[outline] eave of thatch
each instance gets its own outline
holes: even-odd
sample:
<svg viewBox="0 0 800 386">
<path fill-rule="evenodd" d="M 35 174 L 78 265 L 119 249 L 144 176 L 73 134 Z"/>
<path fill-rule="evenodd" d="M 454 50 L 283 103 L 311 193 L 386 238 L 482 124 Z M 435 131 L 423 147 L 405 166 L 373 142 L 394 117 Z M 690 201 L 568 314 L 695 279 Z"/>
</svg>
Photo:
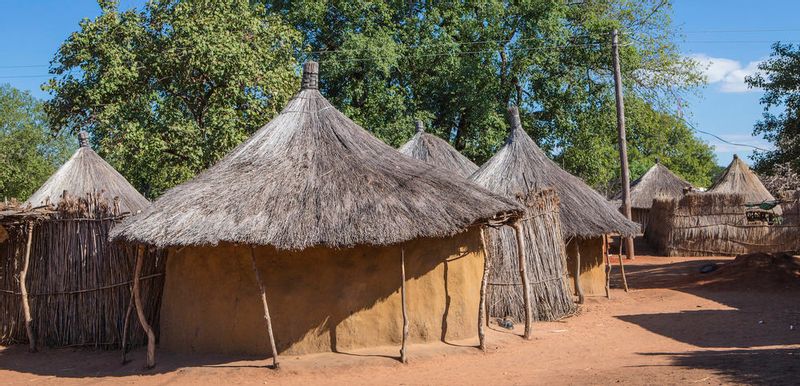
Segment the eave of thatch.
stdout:
<svg viewBox="0 0 800 386">
<path fill-rule="evenodd" d="M 747 203 L 757 203 L 775 200 L 774 196 L 768 191 L 755 173 L 751 170 L 747 164 L 736 155 L 734 155 L 733 160 L 717 181 L 707 191 L 711 193 L 718 193 L 739 194 L 743 195 Z"/>
<path fill-rule="evenodd" d="M 480 168 L 470 160 L 455 149 L 446 141 L 434 135 L 425 132 L 424 127 L 421 121 L 417 121 L 417 130 L 414 136 L 407 142 L 399 148 L 400 152 L 408 156 L 467 178 Z"/>
<path fill-rule="evenodd" d="M 674 174 L 666 167 L 657 162 L 649 170 L 638 179 L 632 182 L 630 186 L 631 204 L 631 208 L 644 209 L 648 209 L 652 207 L 653 199 L 657 197 L 679 198 L 683 196 L 685 188 L 693 188 L 691 184 Z M 615 194 L 613 200 L 622 200 L 622 190 Z"/>
<path fill-rule="evenodd" d="M 304 65 L 303 86 L 281 113 L 212 167 L 191 180 L 168 191 L 144 212 L 125 221 L 112 231 L 112 238 L 157 246 L 215 245 L 221 242 L 255 245 L 271 245 L 279 249 L 298 250 L 316 246 L 341 248 L 359 245 L 387 245 L 423 237 L 443 237 L 458 233 L 470 226 L 500 215 L 518 216 L 523 209 L 511 199 L 490 192 L 465 179 L 403 155 L 374 137 L 332 106 L 318 91 L 316 62 Z"/>
<path fill-rule="evenodd" d="M 536 189 L 551 188 L 557 192 L 561 203 L 560 213 L 564 237 L 573 237 L 586 238 L 616 233 L 629 236 L 639 233 L 639 225 L 627 220 L 602 196 L 579 179 L 561 168 L 544 153 L 522 128 L 516 106 L 508 110 L 512 129 L 505 145 L 471 177 L 472 180 L 494 192 L 513 197 Z"/>
<path fill-rule="evenodd" d="M 85 197 L 89 195 L 112 203 L 117 199 L 120 213 L 137 213 L 149 205 L 149 201 L 143 196 L 117 171 L 89 147 L 85 132 L 80 132 L 80 138 L 81 146 L 66 163 L 59 168 L 38 190 L 29 197 L 25 203 L 35 207 L 47 204 L 58 205 L 65 193 L 73 197 Z"/>
</svg>

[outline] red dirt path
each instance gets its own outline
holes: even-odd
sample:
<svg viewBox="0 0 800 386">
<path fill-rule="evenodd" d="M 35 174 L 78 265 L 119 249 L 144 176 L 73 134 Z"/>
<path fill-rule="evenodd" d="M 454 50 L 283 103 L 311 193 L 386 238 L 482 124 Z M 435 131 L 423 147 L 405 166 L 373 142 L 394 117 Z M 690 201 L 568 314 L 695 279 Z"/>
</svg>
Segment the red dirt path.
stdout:
<svg viewBox="0 0 800 386">
<path fill-rule="evenodd" d="M 119 352 L 67 350 L 49 350 L 35 354 L 28 354 L 23 346 L 0 348 L 0 383 L 7 385 L 56 384 L 202 384 L 409 384 L 632 384 L 796 384 L 800 376 L 800 291 L 790 288 L 757 290 L 728 286 L 723 290 L 703 286 L 706 277 L 698 273 L 700 267 L 709 262 L 726 262 L 732 258 L 674 258 L 641 256 L 626 265 L 631 292 L 613 288 L 610 299 L 590 297 L 579 315 L 560 322 L 534 324 L 534 341 L 526 341 L 502 329 L 492 330 L 488 335 L 490 350 L 485 354 L 469 346 L 477 342 L 457 342 L 410 346 L 410 365 L 401 365 L 395 359 L 397 348 L 372 349 L 352 353 L 326 354 L 282 358 L 282 369 L 277 372 L 263 368 L 269 361 L 256 359 L 246 360 L 205 356 L 181 356 L 159 351 L 156 370 L 142 371 L 143 350 L 132 352 L 133 363 L 119 365 Z M 618 268 L 615 261 L 613 286 L 618 285 Z"/>
</svg>

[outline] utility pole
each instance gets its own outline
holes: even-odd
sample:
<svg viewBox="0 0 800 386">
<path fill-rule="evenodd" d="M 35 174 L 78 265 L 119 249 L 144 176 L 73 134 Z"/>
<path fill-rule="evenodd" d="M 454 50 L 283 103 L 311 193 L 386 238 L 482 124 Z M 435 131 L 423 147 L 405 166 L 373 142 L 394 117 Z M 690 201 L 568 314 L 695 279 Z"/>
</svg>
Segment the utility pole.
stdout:
<svg viewBox="0 0 800 386">
<path fill-rule="evenodd" d="M 616 107 L 618 126 L 618 140 L 622 182 L 623 202 L 623 213 L 628 220 L 632 219 L 631 209 L 630 186 L 630 179 L 628 163 L 626 138 L 625 117 L 622 85 L 618 46 L 618 32 L 615 28 L 612 34 L 612 57 L 613 61 L 616 101 Z M 625 248 L 627 259 L 633 259 L 634 255 L 633 238 L 628 236 L 625 240 Z"/>
</svg>

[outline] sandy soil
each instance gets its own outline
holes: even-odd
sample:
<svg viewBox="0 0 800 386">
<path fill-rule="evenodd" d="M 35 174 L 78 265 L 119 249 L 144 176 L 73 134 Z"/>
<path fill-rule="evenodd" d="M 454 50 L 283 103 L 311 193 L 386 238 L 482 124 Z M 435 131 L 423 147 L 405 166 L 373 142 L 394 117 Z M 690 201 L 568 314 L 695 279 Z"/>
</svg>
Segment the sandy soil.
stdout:
<svg viewBox="0 0 800 386">
<path fill-rule="evenodd" d="M 131 354 L 132 362 L 121 366 L 118 352 L 71 350 L 49 350 L 29 355 L 22 346 L 0 348 L 0 383 L 7 385 L 55 384 L 142 384 L 153 385 L 176 384 L 397 384 L 401 385 L 438 384 L 658 384 L 704 385 L 709 384 L 797 384 L 800 380 L 800 292 L 794 289 L 715 288 L 703 285 L 707 280 L 698 269 L 709 262 L 723 263 L 731 258 L 675 258 L 640 256 L 634 262 L 625 262 L 631 292 L 612 287 L 611 298 L 589 298 L 577 316 L 558 322 L 535 324 L 534 341 L 525 341 L 513 332 L 494 327 L 488 335 L 489 349 L 485 354 L 471 346 L 478 342 L 455 342 L 410 346 L 410 364 L 402 365 L 396 361 L 397 347 L 390 347 L 347 353 L 333 353 L 281 358 L 281 368 L 278 372 L 265 368 L 271 361 L 254 358 L 218 358 L 207 356 L 180 356 L 159 350 L 157 368 L 147 371 L 142 370 L 144 353 L 140 349 Z M 613 287 L 620 286 L 618 266 L 614 266 Z"/>
</svg>

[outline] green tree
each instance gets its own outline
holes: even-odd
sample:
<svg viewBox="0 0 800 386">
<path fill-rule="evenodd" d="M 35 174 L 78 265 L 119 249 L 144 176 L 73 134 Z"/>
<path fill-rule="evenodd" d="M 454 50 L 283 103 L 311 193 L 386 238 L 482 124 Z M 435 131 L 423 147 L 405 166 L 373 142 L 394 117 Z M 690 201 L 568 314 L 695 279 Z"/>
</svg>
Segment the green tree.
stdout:
<svg viewBox="0 0 800 386">
<path fill-rule="evenodd" d="M 669 17 L 670 11 L 668 2 L 619 0 L 570 2 L 561 0 L 454 2 L 347 1 L 265 0 L 270 10 L 277 12 L 303 33 L 305 43 L 311 47 L 310 57 L 321 61 L 322 91 L 352 118 L 395 147 L 412 136 L 414 116 L 430 121 L 431 131 L 451 141 L 457 149 L 480 164 L 490 157 L 503 142 L 507 130 L 504 115 L 508 103 L 519 104 L 524 125 L 545 149 L 556 155 L 564 151 L 574 155 L 565 165 L 582 177 L 595 177 L 594 170 L 612 170 L 616 161 L 594 156 L 596 151 L 609 150 L 608 144 L 616 135 L 608 121 L 596 126 L 580 125 L 587 115 L 615 108 L 607 103 L 612 93 L 610 49 L 610 33 L 615 27 L 621 30 L 621 57 L 626 93 L 645 101 L 659 111 L 672 102 L 672 96 L 685 93 L 703 81 L 692 64 L 678 53 Z M 604 171 L 605 179 L 596 184 L 609 182 L 610 174 Z M 593 142 L 587 147 L 574 147 L 579 138 L 581 146 Z"/>
<path fill-rule="evenodd" d="M 38 188 L 69 156 L 75 145 L 72 139 L 64 135 L 52 136 L 46 123 L 41 103 L 27 92 L 18 90 L 8 85 L 0 85 L 0 150 L 0 199 L 13 198 L 24 200 Z"/>
<path fill-rule="evenodd" d="M 56 54 L 51 69 L 55 77 L 44 86 L 53 96 L 45 105 L 52 128 L 72 132 L 85 129 L 91 132 L 97 150 L 145 195 L 152 198 L 208 167 L 274 116 L 298 88 L 296 53 L 302 37 L 279 18 L 269 15 L 262 5 L 253 5 L 246 0 L 153 0 L 141 9 L 119 11 L 117 1 L 100 0 L 102 14 L 93 20 L 83 19 L 78 30 L 64 42 Z"/>
<path fill-rule="evenodd" d="M 754 125 L 754 135 L 761 135 L 776 146 L 773 151 L 757 151 L 754 156 L 756 162 L 754 166 L 760 171 L 766 173 L 773 173 L 774 166 L 787 164 L 795 171 L 800 171 L 800 123 L 800 45 L 786 44 L 778 42 L 772 46 L 773 51 L 769 59 L 761 63 L 758 67 L 760 72 L 745 79 L 749 87 L 765 89 L 760 101 L 764 108 L 762 119 Z"/>
</svg>

